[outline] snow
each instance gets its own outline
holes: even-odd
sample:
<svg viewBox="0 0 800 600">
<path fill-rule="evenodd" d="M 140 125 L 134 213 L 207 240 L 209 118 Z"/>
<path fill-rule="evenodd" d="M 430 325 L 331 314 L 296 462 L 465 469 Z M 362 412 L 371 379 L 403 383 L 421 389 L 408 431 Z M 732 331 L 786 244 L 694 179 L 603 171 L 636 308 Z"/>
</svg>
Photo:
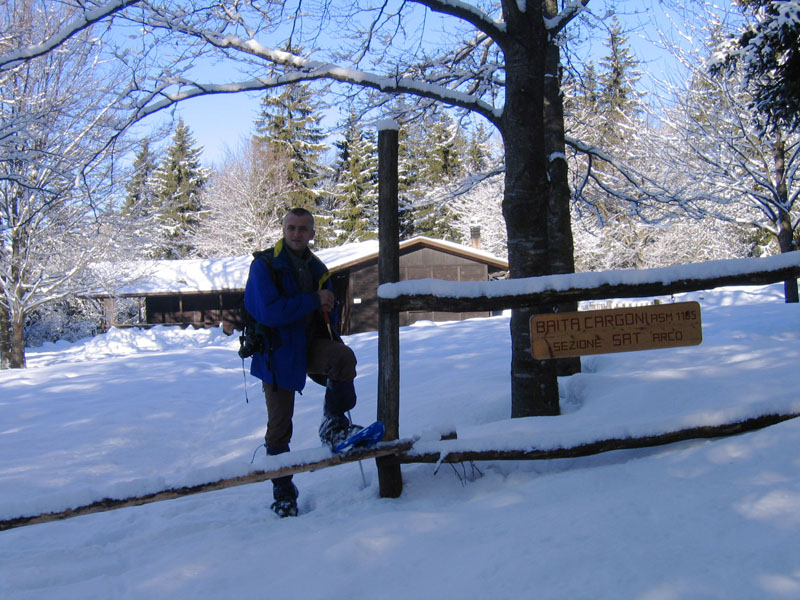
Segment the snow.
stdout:
<svg viewBox="0 0 800 600">
<path fill-rule="evenodd" d="M 301 516 L 281 521 L 269 511 L 270 484 L 266 482 L 0 532 L 0 597 L 5 599 L 164 598 L 579 598 L 800 598 L 800 418 L 739 436 L 564 460 L 488 462 L 454 466 L 426 464 L 403 465 L 404 491 L 399 499 L 380 499 L 374 461 L 362 462 L 368 484 L 365 489 L 354 463 L 297 475 Z M 262 438 L 266 417 L 259 385 L 248 376 L 248 404 L 236 340 L 215 329 L 197 331 L 158 327 L 145 331 L 117 330 L 72 344 L 56 343 L 28 351 L 28 370 L 0 372 L 0 519 L 244 474 L 271 465 L 261 449 L 249 464 Z M 584 358 L 582 374 L 560 379 L 562 416 L 510 420 L 508 317 L 448 323 L 421 323 L 401 329 L 401 437 L 422 436 L 415 449 L 532 447 L 546 448 L 725 422 L 771 413 L 800 412 L 800 306 L 783 304 L 781 285 L 691 293 L 676 298 L 701 302 L 704 340 L 700 346 Z M 365 424 L 375 419 L 377 334 L 364 332 L 347 338 L 359 359 L 357 420 Z M 324 390 L 311 382 L 296 403 L 294 450 L 324 455 L 316 436 Z M 439 433 L 456 428 L 458 441 L 438 442 Z"/>
<path fill-rule="evenodd" d="M 100 279 L 112 279 L 111 274 L 123 272 L 130 275 L 130 281 L 114 290 L 116 294 L 133 296 L 151 293 L 184 293 L 206 291 L 244 290 L 253 256 L 248 255 L 207 259 L 160 260 L 133 262 L 123 265 L 108 263 L 96 266 L 99 270 L 107 272 Z M 379 240 L 373 239 L 368 241 L 350 243 L 314 251 L 332 272 L 333 271 L 355 262 L 377 258 L 379 253 Z M 504 260 L 485 251 L 442 240 L 419 236 L 400 242 L 401 250 L 417 244 L 425 244 L 496 264 L 503 264 Z"/>
<path fill-rule="evenodd" d="M 248 254 L 240 256 L 206 259 L 161 260 L 130 263 L 123 268 L 132 275 L 133 281 L 118 288 L 115 292 L 121 295 L 132 295 L 152 293 L 183 293 L 201 291 L 232 290 L 244 290 L 253 256 Z M 344 244 L 336 247 L 319 250 L 315 252 L 330 270 L 359 259 L 378 253 L 378 240 Z M 119 265 L 105 264 L 102 268 L 114 271 L 120 271 Z"/>
</svg>

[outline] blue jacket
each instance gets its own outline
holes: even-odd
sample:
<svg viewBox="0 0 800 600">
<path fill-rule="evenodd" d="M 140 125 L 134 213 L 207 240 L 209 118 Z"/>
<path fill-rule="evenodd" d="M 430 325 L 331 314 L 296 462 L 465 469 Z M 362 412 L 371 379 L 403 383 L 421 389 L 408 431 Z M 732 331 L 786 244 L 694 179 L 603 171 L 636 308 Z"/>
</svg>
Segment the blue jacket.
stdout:
<svg viewBox="0 0 800 600">
<path fill-rule="evenodd" d="M 255 353 L 252 357 L 250 373 L 270 385 L 277 382 L 278 387 L 299 391 L 305 387 L 307 364 L 306 315 L 320 309 L 318 294 L 313 292 L 301 293 L 290 264 L 288 255 L 289 249 L 285 248 L 281 239 L 270 254 L 268 250 L 265 258 L 256 257 L 251 264 L 244 296 L 245 307 L 255 319 L 272 330 L 273 339 L 264 353 Z M 315 289 L 332 289 L 329 272 L 323 263 L 312 252 L 311 269 Z M 336 327 L 336 310 L 330 312 L 331 327 Z M 275 271 L 276 284 L 271 269 Z"/>
</svg>

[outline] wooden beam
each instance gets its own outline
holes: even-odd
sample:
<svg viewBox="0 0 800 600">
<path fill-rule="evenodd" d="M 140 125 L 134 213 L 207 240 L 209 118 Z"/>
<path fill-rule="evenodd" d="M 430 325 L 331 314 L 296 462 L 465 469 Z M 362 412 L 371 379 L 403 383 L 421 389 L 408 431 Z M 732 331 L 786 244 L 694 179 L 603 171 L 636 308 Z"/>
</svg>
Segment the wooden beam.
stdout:
<svg viewBox="0 0 800 600">
<path fill-rule="evenodd" d="M 382 458 L 388 466 L 398 467 L 403 463 L 449 463 L 484 460 L 547 460 L 585 457 L 611 451 L 636 449 L 660 446 L 695 439 L 707 439 L 735 435 L 756 430 L 788 420 L 800 417 L 800 412 L 759 416 L 733 423 L 689 428 L 651 436 L 607 439 L 566 448 L 546 449 L 527 448 L 504 450 L 471 451 L 467 450 L 447 450 L 448 439 L 457 439 L 455 431 L 442 439 L 440 451 L 409 454 L 417 438 L 384 442 L 373 448 L 359 450 L 343 455 L 332 455 L 312 460 L 303 460 L 310 452 L 299 451 L 285 456 L 296 455 L 298 462 L 272 469 L 255 471 L 244 475 L 192 486 L 173 488 L 141 496 L 118 499 L 107 498 L 85 505 L 62 511 L 0 520 L 0 531 L 23 526 L 60 520 L 83 515 L 135 506 L 264 481 L 281 476 L 325 468 L 372 458 Z M 319 450 L 314 450 L 312 454 L 317 455 Z"/>
<path fill-rule="evenodd" d="M 417 310 L 439 310 L 453 312 L 468 312 L 486 310 L 498 310 L 565 303 L 586 300 L 597 300 L 613 298 L 648 297 L 705 290 L 732 285 L 764 285 L 788 280 L 800 277 L 800 265 L 740 274 L 734 274 L 700 279 L 684 279 L 668 282 L 650 282 L 634 284 L 621 284 L 574 288 L 562 290 L 546 290 L 530 294 L 469 297 L 447 297 L 424 294 L 402 295 L 395 298 L 382 298 L 381 302 L 386 308 L 398 311 Z"/>
<path fill-rule="evenodd" d="M 766 415 L 747 419 L 739 422 L 690 428 L 649 436 L 607 439 L 566 448 L 544 449 L 531 448 L 523 449 L 475 451 L 465 450 L 447 450 L 447 446 L 456 444 L 440 441 L 441 451 L 418 453 L 407 453 L 395 456 L 391 460 L 398 463 L 428 463 L 500 460 L 548 460 L 570 458 L 581 458 L 611 451 L 638 449 L 659 446 L 696 439 L 706 439 L 729 436 L 756 430 L 795 418 L 800 417 L 800 413 Z"/>
<path fill-rule="evenodd" d="M 136 506 L 244 485 L 261 482 L 282 476 L 326 468 L 343 464 L 405 452 L 413 446 L 415 439 L 405 439 L 392 442 L 384 442 L 375 447 L 351 452 L 343 455 L 334 454 L 321 459 L 306 460 L 310 453 L 303 451 L 278 456 L 285 457 L 297 457 L 297 462 L 273 469 L 254 471 L 245 475 L 220 480 L 212 482 L 178 488 L 172 488 L 145 495 L 120 499 L 105 498 L 95 502 L 62 511 L 0 520 L 0 531 L 23 526 L 60 520 L 95 513 Z M 313 455 L 318 456 L 319 450 L 314 448 Z"/>
</svg>

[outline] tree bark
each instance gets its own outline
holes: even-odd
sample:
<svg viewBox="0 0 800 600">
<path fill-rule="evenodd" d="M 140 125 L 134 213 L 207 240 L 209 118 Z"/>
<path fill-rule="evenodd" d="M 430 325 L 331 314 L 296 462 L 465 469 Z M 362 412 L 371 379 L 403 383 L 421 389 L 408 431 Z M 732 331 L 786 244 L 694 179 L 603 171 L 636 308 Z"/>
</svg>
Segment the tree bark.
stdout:
<svg viewBox="0 0 800 600">
<path fill-rule="evenodd" d="M 18 314 L 14 314 L 11 320 L 11 349 L 9 357 L 9 368 L 26 368 L 24 327 L 24 315 Z"/>
<path fill-rule="evenodd" d="M 777 206 L 781 207 L 778 212 L 778 233 L 777 237 L 781 254 L 795 249 L 791 219 L 788 209 L 789 205 L 785 163 L 785 144 L 780 131 L 776 131 L 776 137 L 773 147 L 773 162 L 778 200 Z M 797 279 L 792 279 L 784 282 L 785 302 L 798 304 L 799 300 Z"/>
<path fill-rule="evenodd" d="M 26 368 L 24 330 L 25 314 L 22 309 L 23 301 L 23 285 L 25 272 L 22 266 L 23 260 L 22 241 L 15 234 L 11 241 L 11 262 L 10 269 L 11 277 L 7 285 L 13 286 L 10 290 L 11 299 L 8 314 L 10 325 L 10 349 L 8 364 L 8 368 Z M 18 210 L 15 203 L 13 214 L 18 214 Z"/>
<path fill-rule="evenodd" d="M 506 61 L 506 100 L 501 122 L 506 164 L 503 210 L 507 230 L 509 269 L 512 279 L 549 274 L 548 209 L 550 195 L 545 148 L 543 93 L 547 36 L 541 2 L 530 2 L 522 13 L 515 0 L 504 0 L 503 8 L 508 34 L 502 45 Z M 529 318 L 548 308 L 534 306 L 514 309 L 511 318 L 512 360 L 511 369 L 512 417 L 559 414 L 557 378 L 553 361 L 536 361 L 531 353 Z"/>
<path fill-rule="evenodd" d="M 544 89 L 544 115 L 545 143 L 549 173 L 550 191 L 548 203 L 548 244 L 550 252 L 550 274 L 574 273 L 574 246 L 571 228 L 570 207 L 571 192 L 569 187 L 568 172 L 565 149 L 565 131 L 563 101 L 561 86 L 560 50 L 557 38 L 549 35 L 546 52 Z M 560 358 L 555 361 L 557 375 L 566 376 L 581 372 L 581 361 L 579 357 L 573 358 Z M 545 0 L 545 8 L 548 19 L 558 15 L 558 4 L 556 0 Z M 577 310 L 577 302 L 556 305 L 553 310 L 557 312 L 568 312 Z"/>
<path fill-rule="evenodd" d="M 10 312 L 4 305 L 0 305 L 0 369 L 10 369 L 11 343 L 11 325 Z M 2 286 L 0 286 L 0 292 L 2 292 Z"/>
</svg>

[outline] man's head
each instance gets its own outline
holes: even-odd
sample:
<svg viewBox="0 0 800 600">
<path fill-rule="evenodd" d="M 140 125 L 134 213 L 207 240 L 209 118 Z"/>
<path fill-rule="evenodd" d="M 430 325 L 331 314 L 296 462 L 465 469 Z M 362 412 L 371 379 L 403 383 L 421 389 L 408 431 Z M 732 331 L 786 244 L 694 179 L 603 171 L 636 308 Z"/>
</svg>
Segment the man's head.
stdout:
<svg viewBox="0 0 800 600">
<path fill-rule="evenodd" d="M 305 209 L 301 208 L 293 208 L 286 215 L 283 222 L 283 233 L 285 242 L 291 251 L 298 255 L 304 254 L 310 241 L 314 238 L 315 234 L 313 215 Z"/>
</svg>

